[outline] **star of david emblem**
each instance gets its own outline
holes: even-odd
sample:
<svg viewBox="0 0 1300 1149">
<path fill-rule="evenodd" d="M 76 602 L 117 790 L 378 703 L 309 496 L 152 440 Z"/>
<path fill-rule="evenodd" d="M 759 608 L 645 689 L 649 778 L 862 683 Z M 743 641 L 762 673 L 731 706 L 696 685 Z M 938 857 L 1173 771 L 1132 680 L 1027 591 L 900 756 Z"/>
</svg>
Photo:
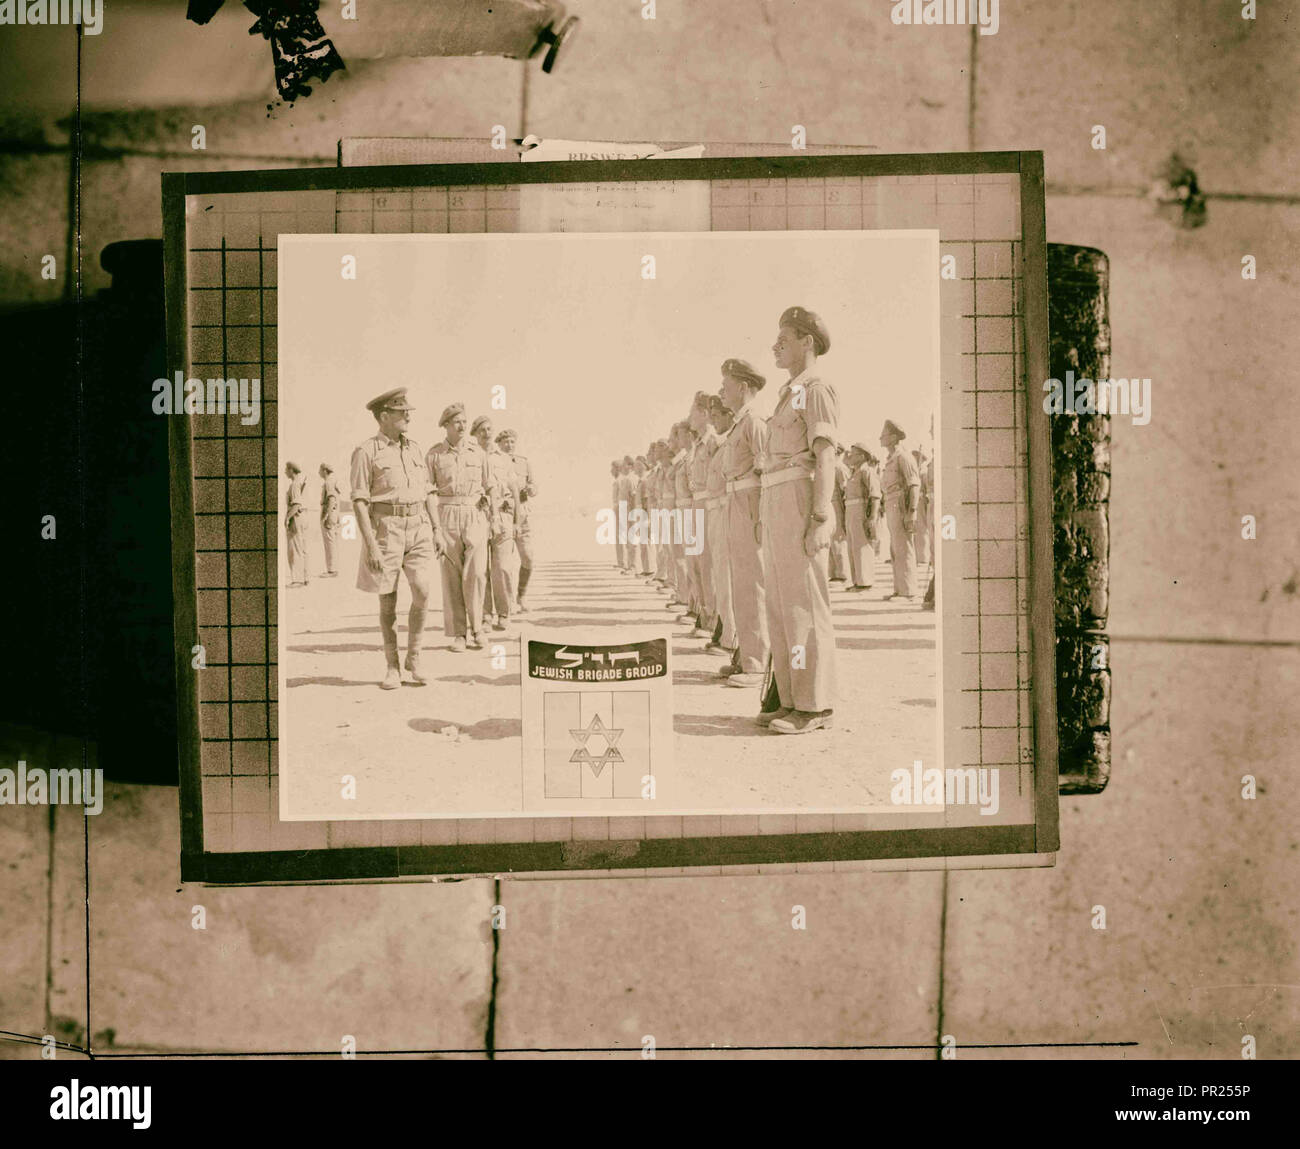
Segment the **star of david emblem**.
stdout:
<svg viewBox="0 0 1300 1149">
<path fill-rule="evenodd" d="M 618 740 L 625 731 L 621 728 L 606 728 L 599 714 L 595 714 L 586 729 L 570 729 L 571 736 L 580 744 L 568 761 L 588 764 L 596 777 L 600 777 L 604 767 L 611 762 L 624 762 L 623 756 L 617 747 Z M 594 733 L 600 735 L 605 740 L 605 751 L 598 757 L 593 757 L 587 745 L 588 741 Z"/>
</svg>

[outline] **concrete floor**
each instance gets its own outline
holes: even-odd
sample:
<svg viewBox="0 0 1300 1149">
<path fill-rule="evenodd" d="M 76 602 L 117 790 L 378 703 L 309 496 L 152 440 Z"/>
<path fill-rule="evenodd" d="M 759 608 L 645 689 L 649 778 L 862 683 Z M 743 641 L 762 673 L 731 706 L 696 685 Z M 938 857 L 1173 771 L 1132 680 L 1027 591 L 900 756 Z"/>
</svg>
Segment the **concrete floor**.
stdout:
<svg viewBox="0 0 1300 1149">
<path fill-rule="evenodd" d="M 1300 799 L 1287 785 L 1297 760 L 1300 648 L 1294 386 L 1300 108 L 1291 96 L 1300 40 L 1278 5 L 1245 22 L 1236 3 L 1088 0 L 1003 8 L 999 34 L 890 25 L 886 5 L 824 0 L 815 21 L 792 3 L 660 6 L 656 21 L 641 21 L 638 4 L 575 3 L 586 25 L 571 57 L 552 78 L 500 59 L 360 62 L 293 108 L 268 109 L 266 45 L 245 35 L 242 9 L 186 36 L 215 45 L 211 76 L 148 57 L 149 29 L 179 27 L 183 5 L 114 6 L 88 60 L 84 129 L 98 150 L 82 171 L 87 290 L 106 284 L 95 257 L 109 241 L 159 235 L 159 171 L 331 163 L 340 134 L 487 136 L 494 126 L 566 137 L 785 142 L 800 123 L 812 141 L 868 144 L 882 151 L 1028 147 L 1046 152 L 1049 240 L 1099 246 L 1112 258 L 1113 375 L 1152 378 L 1152 422 L 1115 421 L 1111 525 L 1114 772 L 1106 794 L 1062 801 L 1062 850 L 1054 870 L 833 874 L 809 871 L 756 877 L 433 883 L 228 891 L 180 886 L 176 791 L 119 785 L 98 818 L 9 806 L 0 818 L 0 1029 L 109 1050 L 336 1052 L 348 1033 L 362 1051 L 482 1051 L 490 1038 L 501 1056 L 554 1056 L 558 1048 L 634 1050 L 651 1034 L 662 1056 L 712 1056 L 710 1045 L 838 1047 L 834 1056 L 933 1058 L 939 1034 L 954 1035 L 961 1057 L 1239 1058 L 1245 1033 L 1267 1060 L 1300 1055 L 1297 895 Z M 63 286 L 34 277 L 40 252 L 66 246 L 67 118 L 72 101 L 33 67 L 6 72 L 4 135 L 19 145 L 0 155 L 0 304 L 15 306 L 59 297 Z M 1194 167 L 1210 197 L 1206 227 L 1180 230 L 1143 193 L 1175 150 Z M 80 763 L 81 747 L 16 729 L 5 737 L 5 759 Z M 40 1047 L 9 1040 L 0 1056 L 35 1056 Z M 207 126 L 207 153 L 188 147 L 194 123 Z M 1258 257 L 1259 279 L 1240 279 L 1244 254 Z M 1257 516 L 1258 539 L 1241 539 L 1241 515 Z M 32 48 L 66 64 L 65 41 Z M 1246 773 L 1260 781 L 1256 800 L 1239 797 Z M 789 928 L 794 905 L 806 908 L 808 930 Z M 506 906 L 506 930 L 489 929 L 495 904 Z M 1095 124 L 1107 127 L 1106 151 L 1090 147 Z M 1106 907 L 1107 929 L 1092 929 L 1096 905 Z M 201 903 L 208 929 L 190 928 Z M 96 62 L 112 46 L 119 66 Z"/>
</svg>

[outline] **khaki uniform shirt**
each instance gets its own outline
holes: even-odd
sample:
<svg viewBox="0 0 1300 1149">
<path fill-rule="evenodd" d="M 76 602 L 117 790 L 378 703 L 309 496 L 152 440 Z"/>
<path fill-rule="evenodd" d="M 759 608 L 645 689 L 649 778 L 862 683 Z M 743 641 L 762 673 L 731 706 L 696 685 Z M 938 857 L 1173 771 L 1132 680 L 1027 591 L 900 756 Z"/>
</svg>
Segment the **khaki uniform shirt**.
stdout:
<svg viewBox="0 0 1300 1149">
<path fill-rule="evenodd" d="M 799 467 L 811 474 L 815 464 L 814 443 L 822 438 L 835 442 L 839 418 L 838 399 L 833 387 L 807 370 L 782 387 L 776 409 L 768 421 L 767 455 L 763 465 L 764 474 L 790 467 Z M 803 407 L 793 405 L 801 387 L 803 396 Z"/>
<path fill-rule="evenodd" d="M 414 504 L 423 503 L 432 488 L 424 455 L 415 441 L 403 435 L 399 441 L 391 440 L 381 432 L 367 440 L 354 450 L 351 463 L 351 500 L 358 501 Z"/>
<path fill-rule="evenodd" d="M 736 414 L 734 423 L 727 435 L 722 448 L 724 478 L 729 481 L 739 480 L 749 476 L 761 466 L 761 461 L 767 450 L 768 424 L 754 411 L 752 401 L 743 406 Z"/>
<path fill-rule="evenodd" d="M 464 436 L 456 448 L 444 439 L 429 450 L 427 457 L 428 471 L 432 478 L 434 493 L 440 498 L 480 498 L 494 489 L 488 456 L 471 436 Z"/>
</svg>

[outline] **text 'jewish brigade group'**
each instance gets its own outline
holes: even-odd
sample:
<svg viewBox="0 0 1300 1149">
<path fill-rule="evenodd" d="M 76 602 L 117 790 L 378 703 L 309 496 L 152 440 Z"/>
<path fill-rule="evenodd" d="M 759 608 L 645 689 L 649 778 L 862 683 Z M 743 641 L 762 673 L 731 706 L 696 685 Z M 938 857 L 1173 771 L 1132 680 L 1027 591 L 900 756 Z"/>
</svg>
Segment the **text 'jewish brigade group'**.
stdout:
<svg viewBox="0 0 1300 1149">
<path fill-rule="evenodd" d="M 362 543 L 356 587 L 379 597 L 379 619 L 387 665 L 383 689 L 400 687 L 403 667 L 416 685 L 427 681 L 420 667 L 421 644 L 434 560 L 441 570 L 444 629 L 455 652 L 482 648 L 486 628 L 503 637 L 512 616 L 524 613 L 532 562 L 529 504 L 537 493 L 528 459 L 515 453 L 516 434 L 505 429 L 494 436 L 490 419 L 482 415 L 469 425 L 463 403 L 448 405 L 438 421 L 446 437 L 426 452 L 405 433 L 413 410 L 404 387 L 381 394 L 366 405 L 378 423 L 378 432 L 353 451 L 350 472 L 350 497 Z M 286 525 L 291 586 L 302 587 L 309 581 L 308 542 L 311 521 L 306 508 L 305 478 L 296 463 L 289 462 Z M 321 464 L 321 518 L 327 578 L 333 577 L 340 524 L 340 491 L 328 464 Z M 398 579 L 404 573 L 411 591 L 405 661 L 401 661 L 396 627 Z"/>
<path fill-rule="evenodd" d="M 776 366 L 788 374 L 772 415 L 765 419 L 754 409 L 766 379 L 747 361 L 730 357 L 722 365 L 719 393 L 697 392 L 687 420 L 674 424 L 667 438 L 651 443 L 645 454 L 612 462 L 614 507 L 624 504 L 633 529 L 620 531 L 617 563 L 622 572 L 643 577 L 669 596 L 668 607 L 695 621 L 692 637 L 708 638 L 707 651 L 731 656 L 718 675 L 727 686 L 762 689 L 762 708 L 756 721 L 774 731 L 791 734 L 830 728 L 835 692 L 835 637 L 832 619 L 831 582 L 858 593 L 872 589 L 883 516 L 889 528 L 894 600 L 912 602 L 918 594 L 918 565 L 933 567 L 933 459 L 900 447 L 906 436 L 899 424 L 887 419 L 880 435 L 884 461 L 859 441 L 846 448 L 839 440 L 839 402 L 834 387 L 823 379 L 819 362 L 831 347 L 825 322 L 803 307 L 790 307 L 780 316 L 773 353 Z M 679 527 L 687 519 L 702 526 L 703 540 L 691 540 Z M 934 584 L 932 572 L 922 607 L 933 610 Z"/>
</svg>

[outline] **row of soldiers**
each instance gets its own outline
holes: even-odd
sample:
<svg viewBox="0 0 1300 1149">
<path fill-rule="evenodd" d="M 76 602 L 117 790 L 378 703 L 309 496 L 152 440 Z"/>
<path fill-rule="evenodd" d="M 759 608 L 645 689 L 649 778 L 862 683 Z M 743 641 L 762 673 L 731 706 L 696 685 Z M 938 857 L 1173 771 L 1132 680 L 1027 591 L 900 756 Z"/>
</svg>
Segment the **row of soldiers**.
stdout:
<svg viewBox="0 0 1300 1149">
<path fill-rule="evenodd" d="M 881 542 L 880 519 L 889 521 L 895 600 L 913 601 L 917 593 L 917 546 L 922 547 L 922 565 L 932 557 L 933 463 L 899 448 L 907 434 L 889 419 L 880 433 L 883 461 L 860 442 L 846 449 L 838 441 L 839 404 L 834 388 L 820 377 L 817 361 L 830 350 L 829 332 L 816 313 L 794 306 L 781 315 L 772 355 L 789 376 L 770 419 L 760 417 L 754 403 L 767 381 L 748 361 L 731 357 L 722 363 L 719 393 L 697 392 L 688 416 L 638 458 L 627 456 L 611 464 L 613 500 L 666 522 L 662 512 L 689 512 L 702 519 L 703 539 L 638 535 L 618 544 L 617 565 L 626 573 L 641 575 L 669 596 L 668 609 L 683 607 L 695 624 L 692 636 L 710 639 L 705 649 L 732 656 L 718 676 L 730 687 L 768 686 L 757 723 L 779 733 L 793 734 L 831 728 L 834 691 L 834 639 L 829 590 L 831 580 L 850 581 L 854 592 L 871 588 Z"/>
<path fill-rule="evenodd" d="M 516 452 L 517 434 L 508 428 L 494 435 L 491 419 L 482 415 L 469 424 L 463 403 L 453 403 L 443 410 L 439 423 L 445 438 L 426 452 L 406 434 L 414 408 L 407 402 L 407 388 L 396 388 L 365 404 L 378 423 L 377 433 L 354 449 L 350 470 L 350 497 L 363 543 L 357 579 L 357 589 L 378 595 L 380 628 L 386 659 L 384 690 L 401 686 L 403 666 L 414 684 L 428 682 L 419 664 L 433 561 L 437 559 L 441 570 L 444 629 L 453 652 L 482 648 L 487 627 L 505 638 L 511 616 L 527 613 L 526 594 L 533 565 L 530 505 L 538 493 L 529 460 Z M 286 523 L 292 585 L 307 585 L 305 483 L 295 462 L 285 464 L 290 482 Z M 405 661 L 401 660 L 396 628 L 396 601 L 399 576 L 405 574 L 411 592 Z M 322 524 L 331 504 L 337 527 L 338 493 L 322 464 Z M 326 544 L 327 574 L 332 572 L 336 534 Z"/>
</svg>

